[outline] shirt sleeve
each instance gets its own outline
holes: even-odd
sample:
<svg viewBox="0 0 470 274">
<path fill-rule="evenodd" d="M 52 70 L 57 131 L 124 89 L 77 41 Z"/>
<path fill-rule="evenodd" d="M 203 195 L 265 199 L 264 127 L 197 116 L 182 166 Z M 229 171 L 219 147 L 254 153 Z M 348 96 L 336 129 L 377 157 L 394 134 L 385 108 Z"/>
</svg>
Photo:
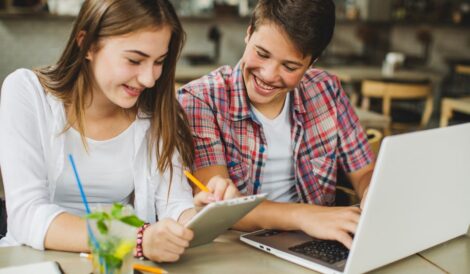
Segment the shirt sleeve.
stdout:
<svg viewBox="0 0 470 274">
<path fill-rule="evenodd" d="M 183 168 L 181 162 L 177 153 L 174 154 L 173 161 L 173 174 L 171 179 L 169 169 L 161 176 L 159 176 L 159 181 L 157 182 L 156 195 L 156 206 L 158 219 L 170 218 L 177 221 L 182 213 L 186 210 L 194 207 L 193 200 L 192 189 L 183 173 Z"/>
<path fill-rule="evenodd" d="M 375 157 L 369 146 L 366 133 L 360 124 L 359 119 L 349 101 L 346 94 L 342 88 L 339 80 L 335 77 L 335 83 L 338 92 L 337 97 L 336 104 L 338 116 L 339 158 L 339 163 L 346 172 L 352 172 L 360 169 L 373 162 Z"/>
<path fill-rule="evenodd" d="M 0 108 L 0 163 L 2 170 L 6 199 L 8 219 L 8 234 L 20 244 L 24 244 L 40 250 L 44 250 L 44 239 L 49 226 L 53 219 L 64 210 L 50 202 L 50 197 L 48 185 L 47 171 L 41 138 L 45 130 L 44 122 L 38 117 L 44 117 L 43 112 L 44 107 L 41 98 L 42 89 L 28 76 L 29 70 L 18 70 L 6 78 L 2 86 Z"/>
<path fill-rule="evenodd" d="M 197 93 L 201 90 L 208 91 L 209 87 L 199 87 L 195 84 L 192 83 L 180 89 L 178 98 L 180 103 L 184 109 L 186 113 L 192 130 L 195 150 L 195 158 L 194 169 L 198 169 L 216 165 L 226 165 L 225 154 L 225 149 L 221 139 L 221 135 L 215 112 L 211 107 L 209 102 L 204 99 L 204 95 Z"/>
</svg>

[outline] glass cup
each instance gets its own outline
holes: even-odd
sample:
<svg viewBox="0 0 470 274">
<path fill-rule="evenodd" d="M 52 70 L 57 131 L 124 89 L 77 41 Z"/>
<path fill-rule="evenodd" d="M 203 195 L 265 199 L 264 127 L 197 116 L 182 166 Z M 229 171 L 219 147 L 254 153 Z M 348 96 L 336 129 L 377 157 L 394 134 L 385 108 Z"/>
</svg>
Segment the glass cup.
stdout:
<svg viewBox="0 0 470 274">
<path fill-rule="evenodd" d="M 137 228 L 115 219 L 107 220 L 103 222 L 107 228 L 107 233 L 103 234 L 98 228 L 101 224 L 95 219 L 91 219 L 87 220 L 89 225 L 88 232 L 89 239 L 88 242 L 91 250 L 93 267 L 93 273 L 98 274 L 127 274 L 133 273 L 132 265 L 133 257 L 133 251 L 136 245 L 136 238 Z M 97 207 L 91 212 L 105 212 L 110 214 L 110 208 Z M 124 215 L 132 214 L 134 210 L 129 206 L 125 206 L 123 210 Z"/>
</svg>

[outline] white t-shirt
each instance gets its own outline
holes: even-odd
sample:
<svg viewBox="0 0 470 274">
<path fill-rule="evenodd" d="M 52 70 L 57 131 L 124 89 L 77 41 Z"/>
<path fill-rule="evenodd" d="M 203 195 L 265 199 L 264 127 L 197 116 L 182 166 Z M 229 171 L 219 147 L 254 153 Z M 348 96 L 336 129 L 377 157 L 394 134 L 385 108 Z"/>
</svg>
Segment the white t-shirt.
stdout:
<svg viewBox="0 0 470 274">
<path fill-rule="evenodd" d="M 63 131 L 67 123 L 63 102 L 53 95 L 44 91 L 35 74 L 31 70 L 19 69 L 11 74 L 4 80 L 1 92 L 0 109 L 0 162 L 5 190 L 8 216 L 8 231 L 6 237 L 0 239 L 0 246 L 25 244 L 37 249 L 44 249 L 44 238 L 49 226 L 55 217 L 67 209 L 56 203 L 58 186 L 62 183 L 59 178 L 70 165 L 67 158 L 66 137 Z M 193 207 L 192 189 L 184 175 L 180 157 L 177 152 L 172 156 L 173 176 L 170 182 L 170 171 L 160 172 L 157 168 L 156 156 L 148 151 L 147 138 L 150 121 L 146 118 L 144 113 L 140 113 L 134 122 L 130 151 L 122 153 L 131 153 L 132 185 L 134 192 L 134 208 L 137 216 L 147 222 L 153 223 L 157 219 L 170 218 L 177 220 L 183 211 Z M 82 180 L 86 185 L 93 183 L 83 171 L 87 164 L 75 159 Z M 113 199 L 115 189 L 114 185 L 108 188 L 108 199 Z M 99 167 L 107 171 L 110 164 L 100 163 Z M 129 192 L 121 188 L 120 201 Z M 114 157 L 122 147 L 113 152 L 113 165 L 117 164 Z"/>
<path fill-rule="evenodd" d="M 65 133 L 65 153 L 73 155 L 75 161 L 81 165 L 78 167 L 81 181 L 90 207 L 91 208 L 99 204 L 111 204 L 114 202 L 120 202 L 124 204 L 129 204 L 130 197 L 134 189 L 132 163 L 134 151 L 131 145 L 134 137 L 134 124 L 131 124 L 128 128 L 117 136 L 107 140 L 97 141 L 86 137 L 88 152 L 84 147 L 79 132 L 73 128 L 69 128 Z M 65 165 L 59 178 L 56 187 L 55 203 L 64 208 L 67 212 L 81 216 L 85 215 L 85 210 L 71 165 Z"/>
<path fill-rule="evenodd" d="M 268 193 L 267 199 L 279 202 L 298 202 L 299 198 L 295 186 L 295 181 L 293 153 L 291 134 L 291 124 L 289 115 L 290 111 L 289 96 L 286 96 L 284 106 L 280 114 L 275 119 L 268 119 L 260 112 L 256 108 L 252 107 L 254 113 L 256 117 L 262 125 L 267 144 L 267 148 L 265 153 L 267 153 L 267 160 L 262 179 L 260 193 Z"/>
</svg>

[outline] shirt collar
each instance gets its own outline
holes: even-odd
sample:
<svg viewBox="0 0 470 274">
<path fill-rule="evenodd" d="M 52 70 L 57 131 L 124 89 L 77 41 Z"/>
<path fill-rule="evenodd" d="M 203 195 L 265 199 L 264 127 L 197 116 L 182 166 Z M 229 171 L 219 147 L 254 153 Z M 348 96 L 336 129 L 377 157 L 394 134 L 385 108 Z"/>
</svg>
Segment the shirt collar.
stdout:
<svg viewBox="0 0 470 274">
<path fill-rule="evenodd" d="M 306 98 L 305 98 L 303 81 L 301 81 L 297 87 L 292 91 L 290 92 L 291 100 L 293 108 L 294 111 L 300 113 L 306 113 L 306 109 L 303 103 L 304 102 L 306 101 Z"/>
<path fill-rule="evenodd" d="M 231 117 L 233 121 L 238 121 L 247 119 L 252 118 L 251 112 L 245 85 L 243 77 L 243 73 L 240 61 L 234 68 L 232 72 L 230 86 L 231 84 L 230 102 L 231 100 Z"/>
</svg>

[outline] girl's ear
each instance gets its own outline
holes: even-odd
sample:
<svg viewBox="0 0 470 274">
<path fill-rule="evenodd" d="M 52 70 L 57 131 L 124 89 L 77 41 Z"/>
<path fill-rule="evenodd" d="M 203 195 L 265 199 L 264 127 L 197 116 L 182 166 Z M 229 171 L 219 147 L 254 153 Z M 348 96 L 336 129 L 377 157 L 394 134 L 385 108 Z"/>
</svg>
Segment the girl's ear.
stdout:
<svg viewBox="0 0 470 274">
<path fill-rule="evenodd" d="M 83 40 L 86 34 L 86 32 L 82 30 L 80 31 L 79 32 L 76 38 L 76 42 L 79 48 L 80 47 L 81 47 Z"/>
<path fill-rule="evenodd" d="M 84 30 L 80 31 L 79 32 L 76 38 L 76 42 L 79 48 L 80 47 L 81 47 L 86 34 L 86 31 L 82 31 Z M 92 59 L 92 55 L 91 55 L 90 51 L 88 51 L 86 57 L 84 57 L 88 60 L 90 60 Z"/>
</svg>

